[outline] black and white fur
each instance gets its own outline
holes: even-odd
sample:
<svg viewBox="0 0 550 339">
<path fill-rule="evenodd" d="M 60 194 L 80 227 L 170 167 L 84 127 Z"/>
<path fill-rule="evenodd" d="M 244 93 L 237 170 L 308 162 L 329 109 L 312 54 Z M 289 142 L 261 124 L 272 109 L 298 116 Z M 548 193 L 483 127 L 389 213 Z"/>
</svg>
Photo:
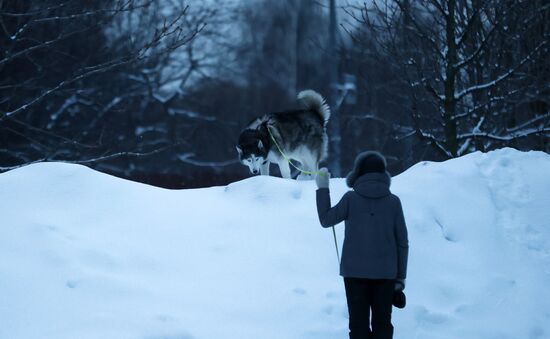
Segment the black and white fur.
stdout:
<svg viewBox="0 0 550 339">
<path fill-rule="evenodd" d="M 241 163 L 247 166 L 252 174 L 269 175 L 269 167 L 270 163 L 278 164 L 281 174 L 285 178 L 291 178 L 290 165 L 278 148 L 277 144 L 287 157 L 300 163 L 300 168 L 306 171 L 318 171 L 319 163 L 327 157 L 328 149 L 328 137 L 326 133 L 326 127 L 330 114 L 330 110 L 323 97 L 318 93 L 312 90 L 306 90 L 299 93 L 297 97 L 303 107 L 302 109 L 270 113 L 256 119 L 247 125 L 239 137 L 237 149 Z M 299 179 L 307 178 L 307 175 L 300 174 Z M 275 140 L 276 144 L 272 141 L 271 134 Z"/>
</svg>

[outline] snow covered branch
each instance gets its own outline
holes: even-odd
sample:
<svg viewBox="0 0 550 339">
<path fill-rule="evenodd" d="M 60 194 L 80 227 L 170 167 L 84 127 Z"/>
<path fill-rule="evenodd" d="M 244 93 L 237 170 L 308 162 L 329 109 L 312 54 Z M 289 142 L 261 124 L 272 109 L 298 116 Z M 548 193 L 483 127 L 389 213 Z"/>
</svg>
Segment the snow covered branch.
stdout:
<svg viewBox="0 0 550 339">
<path fill-rule="evenodd" d="M 124 157 L 144 157 L 153 155 L 167 150 L 172 147 L 177 145 L 171 145 L 164 147 L 158 148 L 151 151 L 145 152 L 136 152 L 128 151 L 112 153 L 90 158 L 84 159 L 73 159 L 59 158 L 54 155 L 52 156 L 44 157 L 18 165 L 10 166 L 0 166 L 0 171 L 7 171 L 22 167 L 30 164 L 49 161 L 66 163 L 81 164 L 89 164 L 97 162 L 111 160 L 115 158 Z"/>
<path fill-rule="evenodd" d="M 452 158 L 453 156 L 452 152 L 449 151 L 444 145 L 444 141 L 437 138 L 432 134 L 428 132 L 418 129 L 417 132 L 422 138 L 428 141 L 434 145 L 437 149 L 443 155 L 448 158 Z"/>
<path fill-rule="evenodd" d="M 167 22 L 165 21 L 161 27 L 155 30 L 154 34 L 139 47 L 135 50 L 123 56 L 89 66 L 84 66 L 56 85 L 44 90 L 38 95 L 17 107 L 7 111 L 0 115 L 0 122 L 5 119 L 28 109 L 54 93 L 70 85 L 101 73 L 108 72 L 116 68 L 131 64 L 149 58 L 155 54 L 165 54 L 171 52 L 188 43 L 204 28 L 204 24 L 195 27 L 189 31 L 184 32 L 181 26 L 189 7 L 185 7 L 180 13 L 171 20 Z M 75 35 L 79 35 L 99 26 L 104 21 L 94 22 L 94 23 L 79 30 L 73 30 L 60 35 L 53 39 L 43 42 L 37 44 L 14 53 L 12 53 L 0 60 L 0 67 L 21 57 L 26 56 L 40 49 L 48 48 L 69 38 Z M 136 9 L 146 5 L 128 7 L 130 0 L 121 7 L 114 10 L 110 10 L 112 16 L 117 15 L 123 12 Z M 92 13 L 96 15 L 107 10 L 99 10 Z M 57 17 L 51 17 L 52 20 Z"/>
<path fill-rule="evenodd" d="M 193 159 L 192 158 L 196 155 L 193 153 L 186 153 L 178 155 L 178 160 L 185 163 L 200 167 L 222 167 L 232 165 L 238 163 L 238 161 L 236 158 L 228 160 L 222 161 L 204 161 Z"/>
<path fill-rule="evenodd" d="M 550 133 L 550 127 L 545 128 L 534 128 L 522 130 L 518 132 L 511 133 L 504 135 L 497 135 L 492 133 L 486 132 L 477 132 L 462 134 L 458 136 L 459 141 L 460 140 L 477 137 L 478 138 L 484 138 L 496 140 L 501 141 L 507 141 L 507 142 L 521 138 L 527 137 L 531 135 L 539 134 L 548 137 L 550 137 L 547 133 Z"/>
<path fill-rule="evenodd" d="M 548 44 L 548 40 L 544 40 L 537 46 L 525 57 L 516 65 L 503 74 L 497 77 L 493 80 L 483 84 L 480 84 L 469 87 L 455 94 L 455 100 L 461 100 L 463 97 L 476 91 L 485 90 L 495 86 L 503 81 L 507 79 L 528 62 L 532 60 L 533 55 L 534 55 L 544 46 Z"/>
</svg>

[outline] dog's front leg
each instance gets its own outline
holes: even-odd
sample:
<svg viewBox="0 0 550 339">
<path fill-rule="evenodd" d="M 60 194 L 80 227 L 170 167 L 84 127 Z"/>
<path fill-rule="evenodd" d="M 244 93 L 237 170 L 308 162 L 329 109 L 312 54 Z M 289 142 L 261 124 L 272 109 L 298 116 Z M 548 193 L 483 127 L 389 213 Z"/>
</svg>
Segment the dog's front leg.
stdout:
<svg viewBox="0 0 550 339">
<path fill-rule="evenodd" d="M 269 175 L 269 170 L 270 162 L 268 161 L 265 162 L 267 163 L 262 164 L 260 168 L 260 171 L 261 175 Z"/>
<path fill-rule="evenodd" d="M 278 164 L 282 177 L 287 179 L 291 179 L 291 173 L 289 164 L 287 160 L 286 159 L 282 159 L 278 161 Z"/>
</svg>

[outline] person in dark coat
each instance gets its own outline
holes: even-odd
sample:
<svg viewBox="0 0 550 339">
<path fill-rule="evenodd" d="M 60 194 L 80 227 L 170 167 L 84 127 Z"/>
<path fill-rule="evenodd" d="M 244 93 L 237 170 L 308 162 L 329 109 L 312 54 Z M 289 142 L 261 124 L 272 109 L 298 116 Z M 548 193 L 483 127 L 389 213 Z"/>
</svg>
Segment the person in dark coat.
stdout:
<svg viewBox="0 0 550 339">
<path fill-rule="evenodd" d="M 400 199 L 389 191 L 391 178 L 386 169 L 386 160 L 380 153 L 369 151 L 358 154 L 353 169 L 347 176 L 346 183 L 352 190 L 348 191 L 335 206 L 331 207 L 329 188 L 330 174 L 326 168 L 321 169 L 322 174 L 316 176 L 317 190 L 316 195 L 317 209 L 320 222 L 323 227 L 331 227 L 345 220 L 345 235 L 340 266 L 340 274 L 344 279 L 349 315 L 349 339 L 388 339 L 393 337 L 393 326 L 391 322 L 391 314 L 394 291 L 401 291 L 405 288 L 408 254 L 408 238 L 406 225 Z M 369 317 L 372 311 L 372 321 Z"/>
</svg>

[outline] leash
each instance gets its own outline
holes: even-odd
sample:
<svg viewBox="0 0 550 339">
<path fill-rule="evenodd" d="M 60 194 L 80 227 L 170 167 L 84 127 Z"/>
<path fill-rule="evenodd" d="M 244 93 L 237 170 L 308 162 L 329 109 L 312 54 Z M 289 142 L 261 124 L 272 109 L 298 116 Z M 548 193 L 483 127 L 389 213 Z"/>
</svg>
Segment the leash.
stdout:
<svg viewBox="0 0 550 339">
<path fill-rule="evenodd" d="M 271 139 L 285 160 L 293 167 L 300 172 L 305 174 L 326 176 L 327 175 L 323 172 L 319 171 L 307 171 L 296 166 L 291 160 L 283 151 L 275 139 L 271 131 L 270 127 L 266 125 L 266 127 Z M 333 235 L 336 252 L 337 255 L 338 263 L 340 263 L 340 257 L 336 234 L 334 226 L 332 226 Z"/>
<path fill-rule="evenodd" d="M 338 261 L 339 265 L 340 263 L 340 257 L 337 241 L 335 230 L 335 228 L 333 225 L 332 228 L 334 240 L 335 247 Z"/>
</svg>

